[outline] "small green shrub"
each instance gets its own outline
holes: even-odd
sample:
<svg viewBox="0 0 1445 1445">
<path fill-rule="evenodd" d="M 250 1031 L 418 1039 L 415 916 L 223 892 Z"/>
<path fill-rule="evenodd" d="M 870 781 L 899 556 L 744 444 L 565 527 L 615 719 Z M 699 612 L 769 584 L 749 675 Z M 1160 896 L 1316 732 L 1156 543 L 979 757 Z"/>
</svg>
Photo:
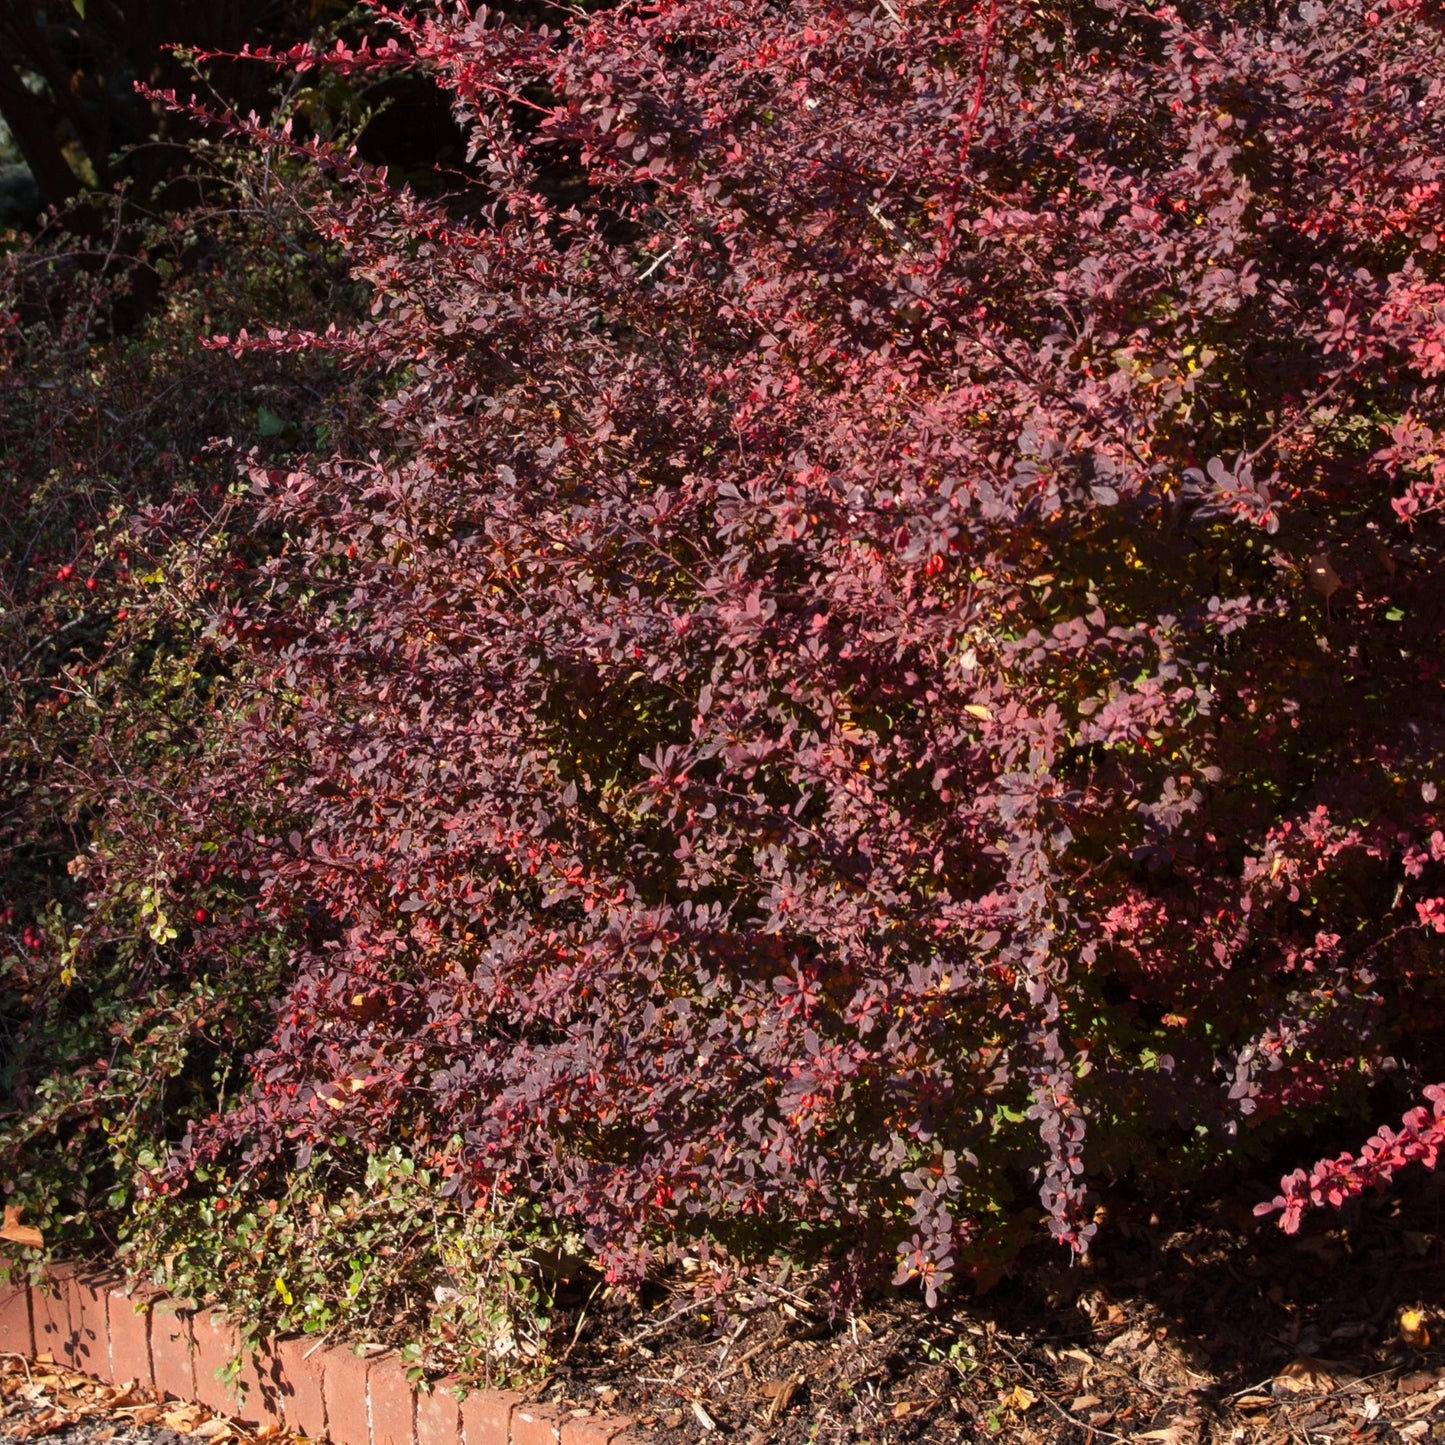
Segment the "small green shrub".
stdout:
<svg viewBox="0 0 1445 1445">
<path fill-rule="evenodd" d="M 315 1153 L 305 1165 L 267 1180 L 230 1176 L 218 1168 L 201 1168 L 186 1192 L 145 1192 L 139 1201 L 128 1256 L 139 1270 L 182 1298 L 222 1299 L 257 1331 L 314 1334 L 340 1329 L 353 1338 L 377 1340 L 397 1348 L 420 1370 L 453 1372 L 472 1384 L 512 1383 L 537 1370 L 544 1358 L 552 1284 L 580 1265 L 581 1240 L 558 1231 L 522 1202 L 464 1209 L 440 1172 L 420 1167 L 397 1145 L 369 1157 L 338 1139 L 335 1149 Z"/>
</svg>

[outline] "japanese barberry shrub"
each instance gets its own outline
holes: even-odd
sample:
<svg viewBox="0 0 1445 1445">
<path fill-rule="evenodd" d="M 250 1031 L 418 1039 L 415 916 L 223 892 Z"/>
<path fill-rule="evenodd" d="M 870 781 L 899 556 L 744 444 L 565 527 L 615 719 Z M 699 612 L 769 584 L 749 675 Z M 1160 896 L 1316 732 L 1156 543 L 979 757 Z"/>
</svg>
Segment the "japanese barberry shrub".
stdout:
<svg viewBox="0 0 1445 1445">
<path fill-rule="evenodd" d="M 577 1225 L 614 1278 L 633 1281 L 670 1248 L 817 1248 L 859 1268 L 883 1256 L 932 1297 L 956 1271 L 985 1271 L 1037 1220 L 1077 1251 L 1094 1232 L 1091 1184 L 1128 1175 L 1163 1182 L 1365 1111 L 1392 1078 L 1414 1091 L 1444 1077 L 1445 816 L 1441 812 L 1441 374 L 1445 369 L 1445 34 L 1424 0 L 1145 2 L 663 0 L 522 26 L 484 9 L 391 16 L 391 47 L 270 56 L 298 69 L 422 67 L 451 95 L 470 132 L 470 191 L 430 204 L 325 146 L 310 150 L 344 185 L 313 219 L 373 290 L 369 321 L 226 339 L 234 353 L 320 350 L 393 377 L 366 453 L 253 470 L 258 516 L 289 541 L 216 621 L 216 645 L 258 679 L 234 745 L 270 776 L 295 826 L 233 839 L 260 918 L 310 917 L 247 1099 L 197 1124 L 160 1189 L 200 1167 L 247 1177 L 320 1149 L 406 1147 L 464 1201 L 526 1194 Z M 1432 1152 L 1441 1124 L 1419 1111 L 1368 1149 L 1288 1184 L 1285 1222 Z"/>
</svg>

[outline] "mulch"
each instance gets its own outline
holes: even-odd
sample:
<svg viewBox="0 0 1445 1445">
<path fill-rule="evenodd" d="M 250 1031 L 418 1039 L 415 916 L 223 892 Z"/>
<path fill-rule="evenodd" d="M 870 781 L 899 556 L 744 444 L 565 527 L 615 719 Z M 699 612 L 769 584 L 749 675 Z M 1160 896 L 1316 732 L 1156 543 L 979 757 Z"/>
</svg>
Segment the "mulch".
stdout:
<svg viewBox="0 0 1445 1445">
<path fill-rule="evenodd" d="M 1114 1440 L 1280 1445 L 1287 1442 L 1445 1439 L 1445 1177 L 1423 1174 L 1392 1195 L 1315 1216 L 1293 1239 L 1252 1216 L 1258 1190 L 1178 1210 L 1111 1200 L 1094 1259 L 1081 1268 L 1050 1246 L 1032 1253 L 984 1297 L 954 1300 L 935 1310 L 896 1295 L 832 1322 L 810 1305 L 809 1280 L 781 1266 L 707 1299 L 683 1276 L 645 1310 L 573 1317 L 578 1338 L 543 1391 L 544 1398 L 631 1414 L 662 1445 L 828 1445 L 995 1439 L 1042 1445 L 1083 1445 Z"/>
</svg>

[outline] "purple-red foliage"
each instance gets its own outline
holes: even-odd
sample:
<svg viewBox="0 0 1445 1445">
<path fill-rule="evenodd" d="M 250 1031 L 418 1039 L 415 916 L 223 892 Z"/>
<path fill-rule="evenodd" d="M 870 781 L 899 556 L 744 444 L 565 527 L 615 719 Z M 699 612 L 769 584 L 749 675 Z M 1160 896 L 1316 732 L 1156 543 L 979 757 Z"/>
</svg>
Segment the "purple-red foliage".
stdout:
<svg viewBox="0 0 1445 1445">
<path fill-rule="evenodd" d="M 1445 1087 L 1434 1085 L 1423 1090 L 1432 1107 L 1416 1107 L 1405 1114 L 1399 1132 L 1383 1126 L 1363 1147 L 1358 1156 L 1343 1152 L 1338 1158 L 1321 1160 L 1309 1170 L 1297 1169 L 1281 1181 L 1282 1194 L 1255 1207 L 1256 1215 L 1281 1214 L 1280 1225 L 1288 1234 L 1297 1232 L 1305 1210 L 1324 1205 L 1336 1207 L 1367 1189 L 1386 1186 L 1399 1169 L 1416 1162 L 1434 1170 L 1445 1135 Z"/>
<path fill-rule="evenodd" d="M 244 1106 L 200 1129 L 183 1158 L 239 1147 L 252 1164 L 347 1137 L 369 1148 L 401 1136 L 472 1195 L 527 1190 L 578 1221 L 615 1276 L 634 1278 L 669 1238 L 848 1240 L 934 1290 L 1005 1237 L 1024 1183 L 1058 1238 L 1081 1250 L 1093 1231 L 1087 1180 L 1176 1158 L 1181 1169 L 1248 1133 L 1359 1105 L 1366 1085 L 1403 1063 L 1428 1063 L 1441 1024 L 1440 595 L 1440 357 L 1445 354 L 1445 42 L 1431 4 L 909 0 L 666 0 L 527 29 L 482 10 L 393 19 L 399 44 L 389 55 L 291 53 L 284 64 L 422 65 L 452 94 L 471 128 L 472 188 L 430 205 L 335 156 L 340 199 L 315 219 L 375 290 L 370 323 L 323 337 L 274 333 L 259 345 L 326 348 L 393 372 L 372 455 L 254 474 L 262 517 L 291 539 L 254 598 L 220 619 L 222 644 L 274 659 L 235 748 L 272 766 L 295 830 L 245 841 L 263 913 L 317 921 Z"/>
</svg>

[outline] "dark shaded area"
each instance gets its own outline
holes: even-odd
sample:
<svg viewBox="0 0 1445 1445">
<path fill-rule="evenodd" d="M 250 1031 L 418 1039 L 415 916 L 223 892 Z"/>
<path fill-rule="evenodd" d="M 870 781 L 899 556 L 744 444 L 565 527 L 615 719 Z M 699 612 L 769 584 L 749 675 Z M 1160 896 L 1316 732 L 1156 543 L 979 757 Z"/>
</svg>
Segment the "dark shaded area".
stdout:
<svg viewBox="0 0 1445 1445">
<path fill-rule="evenodd" d="M 27 226 L 43 207 L 63 207 L 92 190 L 105 191 L 124 181 L 149 205 L 171 210 L 197 202 L 189 149 L 200 131 L 197 123 L 135 93 L 136 82 L 187 97 L 199 91 L 194 71 L 170 48 L 231 52 L 249 44 L 285 48 L 314 34 L 345 9 L 333 0 L 271 0 L 265 4 L 182 3 L 178 0 L 95 0 L 78 10 L 66 0 L 0 0 L 0 110 L 23 164 L 0 169 L 0 221 Z M 435 170 L 461 163 L 466 142 L 444 95 L 432 81 L 418 76 L 400 75 L 367 88 L 366 103 L 380 111 L 359 138 L 365 160 L 394 168 L 407 183 L 435 189 Z M 205 86 L 240 113 L 267 110 L 278 76 L 269 66 L 214 60 L 205 66 Z M 72 228 L 86 230 L 100 223 L 88 206 L 71 213 Z"/>
<path fill-rule="evenodd" d="M 194 126 L 135 93 L 135 82 L 189 94 L 196 86 L 192 74 L 168 46 L 230 51 L 257 40 L 283 45 L 301 39 L 317 25 L 329 8 L 325 0 L 272 0 L 258 5 L 224 0 L 93 0 L 81 7 L 64 0 L 6 0 L 0 7 L 0 110 L 44 206 L 63 206 L 89 189 L 107 190 L 125 179 L 150 201 L 181 205 L 192 199 L 189 188 L 175 183 L 186 168 Z M 261 67 L 226 64 L 213 68 L 212 81 L 240 110 L 262 105 L 273 75 Z"/>
<path fill-rule="evenodd" d="M 548 1398 L 632 1415 L 666 1445 L 726 1438 L 777 1445 L 864 1440 L 890 1444 L 991 1437 L 1063 1445 L 1108 1439 L 1263 1442 L 1325 1438 L 1377 1441 L 1445 1438 L 1445 1323 L 1433 1324 L 1445 1302 L 1445 1178 L 1416 1173 L 1391 1194 L 1312 1221 L 1293 1239 L 1253 1217 L 1252 1205 L 1269 1187 L 1262 1176 L 1210 1201 L 1147 1206 L 1121 1197 L 1102 1207 L 1101 1247 L 1088 1265 L 1071 1267 L 1062 1252 L 1042 1245 L 1022 1256 L 1009 1276 L 983 1298 L 950 1301 L 934 1312 L 894 1295 L 831 1322 L 807 1304 L 818 1283 L 780 1263 L 709 1295 L 695 1292 L 701 1265 L 687 1265 L 638 1311 L 596 1303 L 572 1313 L 579 1340 L 542 1392 Z M 1402 1330 L 1402 1314 L 1421 1313 L 1422 1331 Z"/>
<path fill-rule="evenodd" d="M 357 139 L 358 152 L 368 164 L 388 166 L 393 180 L 405 182 L 424 190 L 435 190 L 446 178 L 437 174 L 438 169 L 457 168 L 465 157 L 466 138 L 455 118 L 446 94 L 430 78 L 414 74 L 401 74 L 374 86 L 367 92 L 367 102 L 377 112 Z"/>
</svg>

